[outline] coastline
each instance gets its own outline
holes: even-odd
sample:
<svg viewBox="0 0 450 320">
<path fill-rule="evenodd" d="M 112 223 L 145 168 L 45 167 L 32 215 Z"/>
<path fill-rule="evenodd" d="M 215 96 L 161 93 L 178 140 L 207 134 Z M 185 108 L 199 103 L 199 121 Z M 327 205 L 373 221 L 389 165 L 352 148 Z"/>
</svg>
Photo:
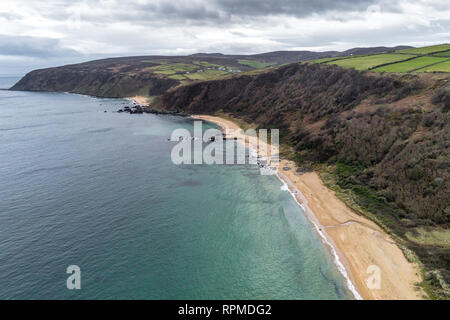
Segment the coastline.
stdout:
<svg viewBox="0 0 450 320">
<path fill-rule="evenodd" d="M 150 106 L 149 105 L 148 98 L 143 96 L 135 96 L 126 98 L 132 101 L 136 104 L 146 107 Z"/>
<path fill-rule="evenodd" d="M 407 261 L 403 253 L 388 234 L 372 221 L 355 213 L 336 197 L 335 193 L 324 185 L 316 172 L 297 173 L 295 163 L 289 160 L 281 159 L 277 176 L 286 186 L 296 201 L 303 209 L 316 231 L 328 247 L 340 272 L 347 282 L 347 286 L 356 299 L 382 300 L 387 299 L 423 299 L 421 292 L 414 285 L 422 281 L 418 266 Z M 226 130 L 240 130 L 239 126 L 231 121 L 217 116 L 201 115 L 196 115 L 191 118 L 212 122 Z M 368 285 L 371 278 L 377 272 L 380 276 L 381 282 L 379 288 L 370 289 Z M 247 137 L 242 133 L 235 133 L 239 140 Z M 256 141 L 249 140 L 250 146 L 256 146 Z M 282 170 L 286 167 L 292 168 L 289 170 Z"/>
</svg>

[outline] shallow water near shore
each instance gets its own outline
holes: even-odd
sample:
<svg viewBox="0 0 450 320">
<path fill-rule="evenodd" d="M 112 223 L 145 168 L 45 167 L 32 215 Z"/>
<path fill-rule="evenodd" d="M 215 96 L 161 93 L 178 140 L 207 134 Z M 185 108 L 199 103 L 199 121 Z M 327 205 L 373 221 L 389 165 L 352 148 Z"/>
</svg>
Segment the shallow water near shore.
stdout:
<svg viewBox="0 0 450 320">
<path fill-rule="evenodd" d="M 348 299 L 352 298 L 327 249 L 296 202 L 276 176 L 262 176 L 255 165 L 174 165 L 169 158 L 174 143 L 167 141 L 173 129 L 184 128 L 193 131 L 193 119 L 170 116 L 119 114 L 113 111 L 131 103 L 123 99 L 101 99 L 73 94 L 0 91 L 0 263 L 0 299 L 324 299 Z M 77 264 L 81 269 L 81 290 L 66 289 L 66 267 Z M 211 124 L 203 123 L 203 129 L 212 128 Z"/>
</svg>

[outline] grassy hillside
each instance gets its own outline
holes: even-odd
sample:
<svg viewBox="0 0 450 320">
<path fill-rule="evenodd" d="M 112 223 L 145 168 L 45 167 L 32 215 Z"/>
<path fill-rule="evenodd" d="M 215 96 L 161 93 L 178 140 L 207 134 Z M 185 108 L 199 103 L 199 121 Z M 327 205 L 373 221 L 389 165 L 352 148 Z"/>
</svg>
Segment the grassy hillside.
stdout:
<svg viewBox="0 0 450 320">
<path fill-rule="evenodd" d="M 189 84 L 200 81 L 229 78 L 245 73 L 253 74 L 272 68 L 291 63 L 326 57 L 346 56 L 350 54 L 371 54 L 399 49 L 405 49 L 405 47 L 387 48 L 381 47 L 373 48 L 357 48 L 342 52 L 279 51 L 252 55 L 224 55 L 219 53 L 209 54 L 196 54 L 188 56 L 155 56 L 127 57 L 104 59 L 78 64 L 32 71 L 17 83 L 12 89 L 17 90 L 46 91 L 61 91 L 108 97 L 126 97 L 138 95 L 145 96 L 157 96 L 174 87 Z"/>
<path fill-rule="evenodd" d="M 169 88 L 194 82 L 231 77 L 238 74 L 255 71 L 265 68 L 278 66 L 282 64 L 301 61 L 305 59 L 323 57 L 326 53 L 305 52 L 294 51 L 290 52 L 277 52 L 253 55 L 196 54 L 188 56 L 156 56 L 128 57 L 104 59 L 78 64 L 32 71 L 19 81 L 11 90 L 50 91 L 62 91 L 108 97 L 125 97 L 138 95 L 147 96 L 157 96 L 162 94 Z"/>
<path fill-rule="evenodd" d="M 437 53 L 441 52 L 448 51 L 450 50 L 450 44 L 442 44 L 440 45 L 429 46 L 418 48 L 411 48 L 407 49 L 397 50 L 397 52 L 402 53 L 415 54 L 419 55 Z"/>
<path fill-rule="evenodd" d="M 166 92 L 159 100 L 159 106 L 169 110 L 193 113 L 227 114 L 234 118 L 266 128 L 279 128 L 281 141 L 285 147 L 284 156 L 292 158 L 301 166 L 308 166 L 320 171 L 323 179 L 351 208 L 375 221 L 394 237 L 405 251 L 407 257 L 414 260 L 417 255 L 425 267 L 426 287 L 432 288 L 431 294 L 440 298 L 450 298 L 450 260 L 449 230 L 450 222 L 450 180 L 448 155 L 450 151 L 450 126 L 448 114 L 450 110 L 450 79 L 448 75 L 416 74 L 392 75 L 362 72 L 325 64 L 292 64 L 252 76 L 244 75 L 230 79 L 203 82 L 180 87 Z"/>
<path fill-rule="evenodd" d="M 450 60 L 450 58 L 439 57 L 427 56 L 422 56 L 404 62 L 400 62 L 377 68 L 373 69 L 373 71 L 384 72 L 409 72 L 413 70 L 418 70 L 424 68 L 428 66 L 432 66 L 436 65 L 437 71 L 442 71 L 441 63 L 445 62 Z"/>
<path fill-rule="evenodd" d="M 238 60 L 240 64 L 245 65 L 251 67 L 255 69 L 261 69 L 269 67 L 275 65 L 272 63 L 263 62 L 255 60 L 249 60 L 241 59 L 239 60 Z"/>
<path fill-rule="evenodd" d="M 195 55 L 186 57 L 166 57 L 160 56 L 113 58 L 66 66 L 33 71 L 28 74 L 11 89 L 16 90 L 47 91 L 63 91 L 107 97 L 123 97 L 139 95 L 146 96 L 155 96 L 160 95 L 170 88 L 178 85 L 182 85 L 194 82 L 228 77 L 246 71 L 251 71 L 255 69 L 247 65 L 238 63 L 238 59 L 221 55 Z"/>
<path fill-rule="evenodd" d="M 421 68 L 421 72 L 450 72 L 450 61 L 445 61 L 447 62 L 440 63 L 440 64 L 427 67 L 424 67 L 422 70 Z"/>
<path fill-rule="evenodd" d="M 448 61 L 450 61 L 450 44 L 437 45 L 419 48 L 413 48 L 397 50 L 389 53 L 352 56 L 348 57 L 330 58 L 326 58 L 312 61 L 317 63 L 338 65 L 345 68 L 353 68 L 357 70 L 371 70 L 379 72 L 448 72 Z"/>
<path fill-rule="evenodd" d="M 329 64 L 334 64 L 346 68 L 350 68 L 348 67 L 354 68 L 358 70 L 366 70 L 377 66 L 382 64 L 395 62 L 402 61 L 406 59 L 414 57 L 413 55 L 402 55 L 391 53 L 393 54 L 384 54 L 363 56 L 347 58 L 329 62 Z"/>
<path fill-rule="evenodd" d="M 281 51 L 252 55 L 224 55 L 219 53 L 209 54 L 196 54 L 188 56 L 155 56 L 127 57 L 104 59 L 78 64 L 32 71 L 13 86 L 12 90 L 49 91 L 61 91 L 107 97 L 126 97 L 138 95 L 152 97 L 161 95 L 171 88 L 197 82 L 237 77 L 243 74 L 256 74 L 291 63 L 306 61 L 322 64 L 332 64 L 347 68 L 380 72 L 448 72 L 450 57 L 450 44 L 419 48 L 414 48 L 402 46 L 391 48 L 386 47 L 356 48 L 341 52 L 334 51 L 322 52 L 298 51 Z"/>
</svg>

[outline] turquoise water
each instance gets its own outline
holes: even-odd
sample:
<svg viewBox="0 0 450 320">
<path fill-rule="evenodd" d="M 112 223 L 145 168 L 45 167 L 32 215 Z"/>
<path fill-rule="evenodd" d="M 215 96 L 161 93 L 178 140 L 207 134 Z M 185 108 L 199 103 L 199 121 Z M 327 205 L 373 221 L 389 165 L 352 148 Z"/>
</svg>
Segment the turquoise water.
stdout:
<svg viewBox="0 0 450 320">
<path fill-rule="evenodd" d="M 260 176 L 257 166 L 197 165 L 174 166 L 169 158 L 174 143 L 167 141 L 173 129 L 180 128 L 193 129 L 193 121 L 187 118 L 168 116 L 119 114 L 112 112 L 130 102 L 119 99 L 104 99 L 68 94 L 0 91 L 0 299 L 332 299 L 347 299 L 352 298 L 329 253 L 290 194 L 282 189 L 282 184 L 275 176 Z M 66 285 L 66 267 L 73 264 L 81 268 L 81 290 L 67 290 Z"/>
</svg>

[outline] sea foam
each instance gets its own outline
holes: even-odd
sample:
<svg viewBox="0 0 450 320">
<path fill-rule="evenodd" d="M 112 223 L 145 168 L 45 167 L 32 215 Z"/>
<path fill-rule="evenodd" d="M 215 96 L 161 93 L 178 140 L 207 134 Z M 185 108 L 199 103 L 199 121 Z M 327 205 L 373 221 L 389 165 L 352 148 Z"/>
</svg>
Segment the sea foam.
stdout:
<svg viewBox="0 0 450 320">
<path fill-rule="evenodd" d="M 281 190 L 289 192 L 296 202 L 302 209 L 312 224 L 315 230 L 319 235 L 321 239 L 330 249 L 333 256 L 334 262 L 337 267 L 339 271 L 346 281 L 346 285 L 353 295 L 357 300 L 363 300 L 351 280 L 346 269 L 339 256 L 337 249 L 330 238 L 325 233 L 319 222 L 312 211 L 307 204 L 307 200 L 298 188 L 290 182 L 292 190 L 290 189 L 288 184 L 285 180 L 289 181 L 287 177 L 278 171 L 277 176 L 283 184 L 281 187 Z M 301 196 L 303 203 L 300 203 L 295 195 Z"/>
</svg>

